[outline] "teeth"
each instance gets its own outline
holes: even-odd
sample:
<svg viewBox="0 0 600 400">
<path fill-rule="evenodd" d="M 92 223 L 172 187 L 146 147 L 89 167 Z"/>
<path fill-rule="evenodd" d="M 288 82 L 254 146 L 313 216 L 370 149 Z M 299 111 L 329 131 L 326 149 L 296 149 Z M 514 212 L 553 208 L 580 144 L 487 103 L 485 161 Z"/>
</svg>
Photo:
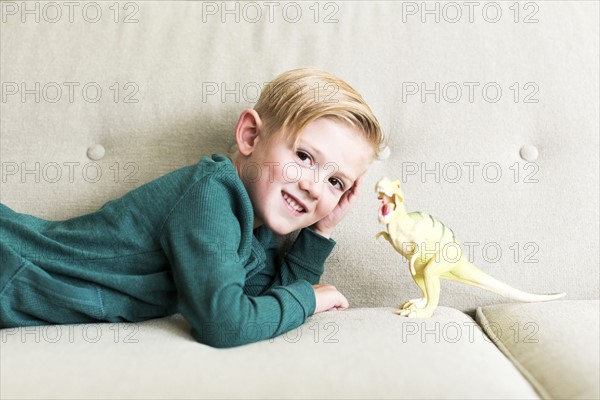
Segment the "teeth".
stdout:
<svg viewBox="0 0 600 400">
<path fill-rule="evenodd" d="M 304 210 L 304 208 L 299 205 L 291 198 L 287 195 L 288 194 L 283 193 L 283 196 L 287 203 L 298 212 L 303 212 Z"/>
</svg>

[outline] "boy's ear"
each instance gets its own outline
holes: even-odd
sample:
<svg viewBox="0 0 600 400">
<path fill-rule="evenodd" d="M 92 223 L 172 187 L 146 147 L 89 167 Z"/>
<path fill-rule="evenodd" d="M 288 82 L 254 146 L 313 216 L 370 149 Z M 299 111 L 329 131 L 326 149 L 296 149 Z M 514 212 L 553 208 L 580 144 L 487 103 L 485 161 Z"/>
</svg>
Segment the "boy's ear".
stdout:
<svg viewBox="0 0 600 400">
<path fill-rule="evenodd" d="M 259 136 L 262 126 L 262 122 L 257 112 L 253 109 L 246 109 L 241 113 L 235 129 L 235 136 L 238 152 L 246 157 L 251 154 L 259 140 Z"/>
</svg>

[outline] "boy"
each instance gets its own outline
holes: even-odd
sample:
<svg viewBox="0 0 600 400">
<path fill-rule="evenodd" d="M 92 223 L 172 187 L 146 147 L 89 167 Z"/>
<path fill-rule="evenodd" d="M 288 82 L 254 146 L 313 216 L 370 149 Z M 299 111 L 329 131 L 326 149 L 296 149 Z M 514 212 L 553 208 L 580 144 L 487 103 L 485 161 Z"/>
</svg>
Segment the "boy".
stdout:
<svg viewBox="0 0 600 400">
<path fill-rule="evenodd" d="M 375 117 L 360 95 L 350 85 L 325 72 L 310 67 L 284 72 L 266 86 L 254 108 L 242 111 L 235 129 L 236 150 L 229 158 L 217 154 L 163 176 L 105 204 L 96 212 L 62 221 L 50 221 L 15 212 L 0 203 L 0 328 L 35 325 L 85 323 L 100 321 L 139 321 L 180 313 L 192 325 L 192 335 L 197 341 L 216 347 L 229 347 L 274 337 L 300 325 L 313 313 L 349 307 L 346 298 L 331 285 L 318 285 L 325 261 L 335 243 L 330 237 L 333 229 L 348 212 L 355 200 L 362 176 L 378 152 L 382 142 L 380 127 Z M 283 235 L 300 229 L 300 233 L 290 250 L 279 260 L 274 234 Z"/>
</svg>

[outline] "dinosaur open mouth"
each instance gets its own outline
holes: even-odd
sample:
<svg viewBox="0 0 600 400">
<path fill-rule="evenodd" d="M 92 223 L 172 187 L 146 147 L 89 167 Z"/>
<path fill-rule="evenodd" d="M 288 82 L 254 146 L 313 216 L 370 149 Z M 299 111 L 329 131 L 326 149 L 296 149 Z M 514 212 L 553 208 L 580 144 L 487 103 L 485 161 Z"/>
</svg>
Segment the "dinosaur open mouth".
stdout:
<svg viewBox="0 0 600 400">
<path fill-rule="evenodd" d="M 395 207 L 395 205 L 393 197 L 388 196 L 384 193 L 379 193 L 378 199 L 382 200 L 382 203 L 379 209 L 379 216 L 383 218 L 384 218 L 394 211 Z"/>
</svg>

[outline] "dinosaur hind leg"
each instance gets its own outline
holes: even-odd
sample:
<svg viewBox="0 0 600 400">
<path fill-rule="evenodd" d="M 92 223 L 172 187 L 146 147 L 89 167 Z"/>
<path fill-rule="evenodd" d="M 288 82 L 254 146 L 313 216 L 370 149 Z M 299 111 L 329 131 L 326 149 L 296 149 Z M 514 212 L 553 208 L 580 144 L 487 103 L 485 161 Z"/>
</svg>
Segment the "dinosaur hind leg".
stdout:
<svg viewBox="0 0 600 400">
<path fill-rule="evenodd" d="M 448 262 L 443 259 L 440 254 L 435 254 L 427 263 L 423 271 L 424 295 L 426 299 L 425 307 L 420 309 L 416 307 L 403 310 L 401 314 L 409 317 L 424 318 L 430 318 L 439 303 L 440 289 L 440 277 L 454 268 L 453 264 Z"/>
<path fill-rule="evenodd" d="M 417 308 L 424 308 L 427 302 L 426 290 L 424 280 L 422 273 L 419 273 L 415 275 L 414 274 L 413 278 L 415 282 L 420 289 L 422 297 L 421 298 L 411 299 L 400 305 L 400 310 L 396 313 L 401 314 L 402 309 L 409 309 L 413 306 Z"/>
</svg>

